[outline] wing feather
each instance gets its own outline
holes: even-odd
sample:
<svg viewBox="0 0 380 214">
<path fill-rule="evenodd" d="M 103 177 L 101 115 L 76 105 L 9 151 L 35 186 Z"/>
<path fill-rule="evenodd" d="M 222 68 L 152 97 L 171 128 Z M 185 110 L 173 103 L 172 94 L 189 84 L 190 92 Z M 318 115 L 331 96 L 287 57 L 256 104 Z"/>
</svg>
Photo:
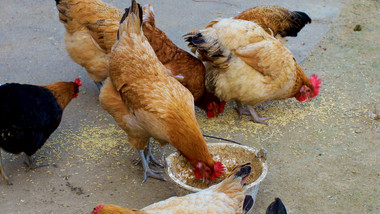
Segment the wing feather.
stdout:
<svg viewBox="0 0 380 214">
<path fill-rule="evenodd" d="M 287 67 L 291 67 L 295 70 L 295 61 L 293 56 L 289 50 L 278 41 L 273 39 L 267 39 L 259 42 L 250 44 L 239 48 L 235 51 L 236 55 L 246 63 L 259 72 L 266 76 L 271 76 L 273 80 L 278 77 L 283 71 Z"/>
</svg>

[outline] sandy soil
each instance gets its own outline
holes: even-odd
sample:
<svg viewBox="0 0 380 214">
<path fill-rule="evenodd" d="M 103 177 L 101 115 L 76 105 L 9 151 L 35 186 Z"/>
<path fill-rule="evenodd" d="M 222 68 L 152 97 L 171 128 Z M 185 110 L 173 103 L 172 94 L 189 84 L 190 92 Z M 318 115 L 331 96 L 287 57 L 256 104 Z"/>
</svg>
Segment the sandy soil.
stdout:
<svg viewBox="0 0 380 214">
<path fill-rule="evenodd" d="M 258 112 L 263 116 L 268 115 L 274 116 L 269 127 L 239 120 L 231 102 L 224 113 L 214 120 L 207 120 L 203 112 L 197 111 L 200 126 L 205 133 L 232 139 L 256 148 L 263 147 L 268 150 L 269 173 L 260 188 L 253 213 L 264 213 L 267 206 L 276 197 L 280 197 L 288 208 L 289 213 L 380 213 L 379 197 L 380 156 L 380 120 L 375 120 L 376 114 L 380 114 L 380 23 L 378 19 L 380 4 L 378 0 L 355 0 L 344 4 L 337 18 L 330 26 L 328 31 L 301 64 L 307 74 L 317 74 L 323 79 L 323 87 L 319 96 L 309 103 L 299 103 L 294 100 L 272 102 L 262 105 Z M 15 72 L 10 74 L 1 73 L 0 77 L 8 81 L 26 71 L 30 73 L 29 82 L 39 82 L 39 77 L 32 74 L 40 69 L 33 66 L 31 58 L 40 57 L 46 60 L 57 60 L 58 70 L 51 69 L 43 80 L 49 80 L 50 76 L 59 76 L 61 70 L 70 70 L 70 74 L 61 79 L 66 80 L 81 75 L 88 84 L 83 87 L 80 98 L 82 103 L 88 103 L 87 107 L 82 109 L 78 100 L 73 101 L 66 111 L 61 125 L 41 150 L 36 153 L 40 162 L 48 162 L 50 166 L 26 172 L 23 166 L 24 156 L 5 154 L 5 170 L 15 185 L 9 186 L 0 180 L 0 213 L 90 213 L 93 207 L 99 203 L 111 203 L 132 208 L 141 208 L 152 203 L 165 199 L 175 194 L 172 183 L 150 179 L 142 185 L 142 166 L 134 164 L 138 158 L 137 152 L 130 148 L 125 134 L 107 113 L 101 109 L 97 102 L 97 91 L 81 68 L 68 65 L 69 60 L 68 56 L 60 56 L 52 52 L 35 53 L 26 49 L 33 57 L 20 59 L 11 51 L 2 53 L 1 65 Z M 62 54 L 63 36 L 53 30 L 54 35 L 59 37 L 49 37 L 50 30 L 43 26 L 37 29 L 48 39 L 30 38 L 26 35 L 21 35 L 26 39 L 1 48 L 8 50 L 18 46 L 30 44 L 45 49 L 58 49 Z M 173 151 L 169 146 L 163 150 L 166 155 Z M 362 26 L 361 32 L 352 30 L 358 24 Z M 42 12 L 37 7 L 32 10 L 33 14 Z M 14 58 L 12 62 L 5 62 L 7 57 Z M 56 13 L 46 17 L 56 19 Z M 17 60 L 31 62 L 17 64 Z M 5 10 L 0 21 L 5 19 Z M 159 156 L 159 148 L 154 148 Z M 6 35 L 10 41 L 12 35 Z M 31 22 L 30 29 L 35 26 Z"/>
</svg>

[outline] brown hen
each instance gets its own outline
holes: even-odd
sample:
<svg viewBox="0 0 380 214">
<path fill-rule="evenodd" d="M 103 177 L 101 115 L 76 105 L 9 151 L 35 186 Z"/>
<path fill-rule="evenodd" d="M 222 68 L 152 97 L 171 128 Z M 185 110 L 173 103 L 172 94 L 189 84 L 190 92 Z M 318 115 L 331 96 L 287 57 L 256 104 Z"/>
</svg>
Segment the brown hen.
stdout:
<svg viewBox="0 0 380 214">
<path fill-rule="evenodd" d="M 57 8 L 59 12 L 59 19 L 66 29 L 65 36 L 65 43 L 68 54 L 72 60 L 85 68 L 89 76 L 97 85 L 99 89 L 102 84 L 101 82 L 107 78 L 108 74 L 107 62 L 109 57 L 108 55 L 116 39 L 117 32 L 119 25 L 119 21 L 122 16 L 123 12 L 99 0 L 56 0 Z"/>
<path fill-rule="evenodd" d="M 124 12 L 99 0 L 56 0 L 60 20 L 64 25 L 66 29 L 65 38 L 66 49 L 69 55 L 74 61 L 82 66 L 87 70 L 88 74 L 95 82 L 99 89 L 108 75 L 108 70 L 107 63 L 111 49 L 117 38 L 117 34 L 119 27 L 119 22 Z M 168 70 L 169 74 L 181 82 L 193 94 L 196 106 L 206 111 L 208 117 L 213 117 L 224 111 L 225 102 L 221 102 L 215 95 L 206 91 L 205 86 L 205 68 L 201 61 L 185 51 L 177 47 L 168 37 L 165 33 L 155 26 L 155 19 L 152 5 L 147 5 L 144 9 L 143 31 L 150 43 L 159 59 Z"/>
<path fill-rule="evenodd" d="M 224 167 L 220 162 L 215 162 L 209 152 L 195 117 L 194 106 L 194 98 L 186 88 L 168 74 L 167 70 L 159 60 L 142 31 L 142 8 L 133 0 L 132 6 L 124 16 L 121 21 L 119 32 L 119 39 L 114 45 L 110 54 L 109 67 L 110 79 L 102 89 L 100 95 L 101 106 L 112 115 L 119 125 L 128 135 L 130 144 L 140 152 L 144 169 L 144 182 L 148 176 L 160 179 L 164 179 L 149 168 L 148 161 L 152 156 L 148 153 L 148 158 L 143 151 L 148 146 L 149 138 L 152 137 L 162 145 L 170 144 L 177 148 L 201 174 L 203 178 L 214 179 L 222 174 Z"/>
<path fill-rule="evenodd" d="M 264 29 L 254 22 L 237 19 L 220 19 L 215 21 L 210 22 L 208 26 L 202 30 L 189 32 L 185 37 L 191 47 L 198 52 L 203 59 L 207 59 L 206 67 L 207 69 L 206 77 L 207 87 L 217 95 L 220 99 L 228 101 L 233 100 L 237 102 L 240 115 L 245 114 L 251 115 L 253 121 L 261 123 L 268 124 L 265 120 L 271 117 L 259 117 L 252 106 L 256 105 L 266 101 L 287 99 L 293 97 L 300 101 L 310 100 L 318 94 L 321 82 L 316 75 L 312 75 L 309 80 L 303 70 L 299 67 L 292 53 L 278 40 L 263 30 Z M 248 105 L 248 112 L 244 111 L 242 104 Z"/>
</svg>

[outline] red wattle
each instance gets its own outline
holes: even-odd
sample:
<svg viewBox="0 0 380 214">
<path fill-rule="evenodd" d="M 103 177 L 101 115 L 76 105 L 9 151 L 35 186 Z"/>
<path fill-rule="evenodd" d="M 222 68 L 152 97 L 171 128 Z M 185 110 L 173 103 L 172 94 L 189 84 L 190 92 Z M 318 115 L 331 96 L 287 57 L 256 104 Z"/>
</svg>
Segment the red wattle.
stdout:
<svg viewBox="0 0 380 214">
<path fill-rule="evenodd" d="M 209 118 L 213 118 L 215 116 L 214 113 L 215 112 L 209 111 L 207 113 L 207 117 Z"/>
</svg>

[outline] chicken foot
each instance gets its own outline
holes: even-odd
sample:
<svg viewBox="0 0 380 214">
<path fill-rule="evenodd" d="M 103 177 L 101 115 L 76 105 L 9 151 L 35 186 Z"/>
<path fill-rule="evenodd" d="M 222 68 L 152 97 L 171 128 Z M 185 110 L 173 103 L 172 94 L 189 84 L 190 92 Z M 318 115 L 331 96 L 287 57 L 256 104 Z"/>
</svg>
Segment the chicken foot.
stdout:
<svg viewBox="0 0 380 214">
<path fill-rule="evenodd" d="M 144 183 L 146 181 L 148 176 L 154 178 L 161 180 L 167 181 L 165 180 L 167 179 L 157 174 L 162 173 L 162 171 L 158 171 L 150 169 L 149 164 L 148 158 L 147 158 L 145 154 L 145 150 L 140 150 L 141 160 L 144 169 L 143 182 Z"/>
<path fill-rule="evenodd" d="M 6 175 L 2 166 L 2 149 L 0 149 L 0 172 L 2 176 L 7 183 L 8 185 L 12 185 L 12 184 L 9 179 Z"/>
<path fill-rule="evenodd" d="M 151 148 L 151 143 L 149 138 L 148 144 L 144 150 L 139 150 L 141 156 L 141 160 L 138 161 L 137 164 L 142 163 L 144 170 L 143 182 L 147 181 L 147 177 L 150 177 L 166 181 L 166 179 L 158 174 L 162 174 L 164 172 L 160 170 L 156 170 L 152 169 L 149 167 L 149 163 L 153 163 L 153 165 L 163 168 L 164 166 L 156 159 L 152 153 Z"/>
<path fill-rule="evenodd" d="M 239 119 L 242 119 L 242 115 L 250 115 L 250 112 L 244 109 L 244 108 L 241 102 L 239 101 L 235 101 L 237 106 L 236 108 L 235 106 L 235 110 L 239 113 Z"/>
<path fill-rule="evenodd" d="M 147 147 L 144 150 L 145 159 L 146 159 L 148 163 L 153 163 L 153 165 L 157 167 L 164 168 L 165 166 L 158 161 L 153 154 L 151 150 L 151 144 L 149 139 Z M 159 171 L 153 170 L 151 170 L 157 173 L 162 173 L 164 172 L 157 170 Z M 136 166 L 137 165 L 142 161 L 140 160 L 136 162 Z M 165 161 L 164 156 L 163 154 L 163 159 L 162 157 L 163 162 Z"/>
<path fill-rule="evenodd" d="M 269 125 L 265 120 L 271 119 L 274 117 L 260 117 L 255 110 L 253 106 L 247 105 L 249 111 L 251 115 L 251 118 L 246 121 L 253 121 L 257 123 L 266 124 L 264 125 Z"/>
<path fill-rule="evenodd" d="M 149 162 L 151 162 L 156 166 L 163 168 L 164 168 L 164 165 L 159 162 L 154 156 L 152 153 L 151 148 L 151 144 L 149 139 L 148 145 L 145 149 L 145 151 L 147 154 L 146 153 L 146 158 L 149 164 Z"/>
<path fill-rule="evenodd" d="M 41 167 L 47 166 L 50 164 L 44 163 L 40 164 L 36 164 L 36 158 L 32 158 L 31 156 L 27 155 L 28 161 L 27 163 L 25 160 L 25 164 L 29 167 L 27 170 L 28 171 L 32 169 L 35 169 Z"/>
<path fill-rule="evenodd" d="M 274 118 L 272 117 L 260 117 L 255 110 L 253 106 L 249 105 L 247 105 L 248 109 L 248 112 L 245 108 L 244 110 L 243 104 L 239 101 L 235 101 L 237 105 L 235 108 L 239 114 L 239 118 L 241 119 L 243 114 L 244 115 L 250 115 L 251 117 L 252 118 L 246 120 L 249 121 L 253 121 L 257 123 L 266 124 L 264 125 L 269 125 L 265 120 Z"/>
<path fill-rule="evenodd" d="M 105 84 L 104 81 L 96 82 L 95 80 L 94 82 L 98 89 L 100 91 L 103 85 Z"/>
</svg>

